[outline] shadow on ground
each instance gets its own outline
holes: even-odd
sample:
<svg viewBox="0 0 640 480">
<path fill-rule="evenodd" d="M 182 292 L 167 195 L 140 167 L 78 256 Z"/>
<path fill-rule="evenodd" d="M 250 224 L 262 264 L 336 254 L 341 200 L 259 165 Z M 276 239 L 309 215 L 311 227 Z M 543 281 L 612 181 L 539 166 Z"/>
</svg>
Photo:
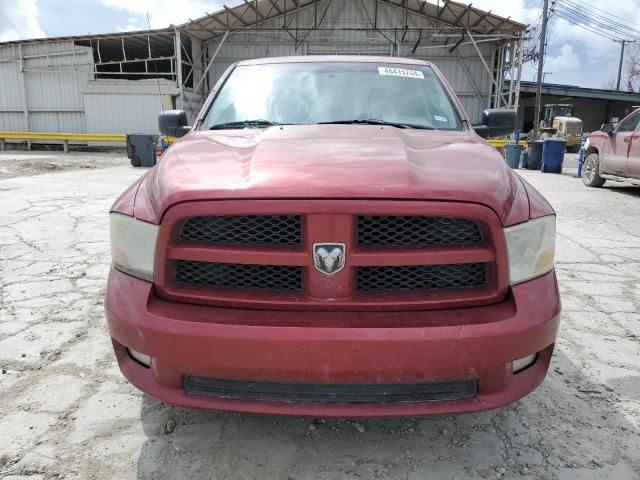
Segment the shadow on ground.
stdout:
<svg viewBox="0 0 640 480">
<path fill-rule="evenodd" d="M 574 365 L 560 348 L 555 354 L 547 379 L 534 393 L 509 407 L 495 411 L 451 417 L 356 420 L 329 420 L 230 414 L 170 407 L 145 396 L 142 403 L 141 418 L 147 438 L 138 461 L 138 479 L 180 479 L 184 478 L 219 479 L 374 479 L 468 479 L 483 478 L 638 479 L 632 465 L 640 460 L 640 432 L 616 409 L 620 396 L 638 394 L 640 377 L 616 378 L 606 385 L 591 385 L 583 376 L 580 366 Z"/>
<path fill-rule="evenodd" d="M 605 188 L 611 191 L 640 198 L 640 187 L 632 185 L 617 185 L 613 182 L 607 182 L 603 188 Z"/>
</svg>

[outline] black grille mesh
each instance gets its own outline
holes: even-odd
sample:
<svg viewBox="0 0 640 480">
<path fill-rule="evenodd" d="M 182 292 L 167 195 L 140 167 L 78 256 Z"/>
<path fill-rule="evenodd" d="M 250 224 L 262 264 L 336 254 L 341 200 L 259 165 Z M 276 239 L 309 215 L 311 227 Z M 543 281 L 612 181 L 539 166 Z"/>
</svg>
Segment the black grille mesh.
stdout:
<svg viewBox="0 0 640 480">
<path fill-rule="evenodd" d="M 357 269 L 357 289 L 361 291 L 421 291 L 451 288 L 477 287 L 486 284 L 486 263 L 471 263 L 469 264 L 459 264 L 424 266 L 361 267 Z"/>
<path fill-rule="evenodd" d="M 258 289 L 293 291 L 302 289 L 302 268 L 293 266 L 274 266 L 214 263 L 189 261 L 178 261 L 176 267 L 176 279 L 179 283 L 204 285 L 219 288 Z"/>
<path fill-rule="evenodd" d="M 407 246 L 431 246 L 464 245 L 478 243 L 482 241 L 482 235 L 477 223 L 469 219 L 445 217 L 395 216 L 358 216 L 358 242 L 359 246 L 382 247 Z"/>
<path fill-rule="evenodd" d="M 248 215 L 244 216 L 208 216 L 194 217 L 187 220 L 182 229 L 181 240 L 205 243 L 233 245 L 253 245 L 264 246 L 301 245 L 302 238 L 301 216 L 275 215 Z"/>
</svg>

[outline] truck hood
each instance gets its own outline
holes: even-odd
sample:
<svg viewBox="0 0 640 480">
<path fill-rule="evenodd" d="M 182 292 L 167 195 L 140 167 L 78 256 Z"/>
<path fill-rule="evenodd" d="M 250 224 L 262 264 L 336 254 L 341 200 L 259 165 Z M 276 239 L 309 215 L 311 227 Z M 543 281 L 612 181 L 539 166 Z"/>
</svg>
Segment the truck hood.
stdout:
<svg viewBox="0 0 640 480">
<path fill-rule="evenodd" d="M 324 199 L 328 198 L 428 200 L 472 202 L 490 207 L 506 225 L 528 220 L 529 208 L 526 190 L 495 149 L 472 132 L 452 132 L 399 129 L 393 127 L 336 125 L 277 126 L 259 130 L 209 131 L 192 132 L 174 144 L 142 182 L 136 196 L 134 212 L 138 218 L 158 224 L 166 210 L 176 203 L 200 200 L 231 199 Z"/>
</svg>

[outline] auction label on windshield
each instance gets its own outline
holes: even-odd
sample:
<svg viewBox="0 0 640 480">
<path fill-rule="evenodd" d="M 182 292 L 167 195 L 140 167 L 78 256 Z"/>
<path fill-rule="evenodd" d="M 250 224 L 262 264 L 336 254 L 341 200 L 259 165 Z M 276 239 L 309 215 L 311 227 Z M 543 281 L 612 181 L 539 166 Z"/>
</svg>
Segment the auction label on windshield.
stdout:
<svg viewBox="0 0 640 480">
<path fill-rule="evenodd" d="M 412 70 L 404 69 L 389 67 L 378 67 L 379 73 L 380 75 L 395 76 L 412 78 L 421 79 L 425 79 L 423 72 L 416 70 Z"/>
</svg>

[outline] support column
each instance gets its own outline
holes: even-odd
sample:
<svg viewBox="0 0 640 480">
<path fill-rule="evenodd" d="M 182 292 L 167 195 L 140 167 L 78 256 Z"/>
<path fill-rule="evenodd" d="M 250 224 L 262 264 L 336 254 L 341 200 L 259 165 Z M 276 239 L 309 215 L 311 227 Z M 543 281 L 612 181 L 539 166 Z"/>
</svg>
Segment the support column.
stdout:
<svg viewBox="0 0 640 480">
<path fill-rule="evenodd" d="M 22 44 L 18 44 L 19 62 L 19 71 L 21 79 L 21 88 L 24 117 L 25 119 L 25 131 L 31 131 L 29 114 L 28 101 L 27 87 L 26 80 L 26 73 L 24 70 L 24 59 L 22 49 Z M 31 143 L 30 141 L 27 143 L 29 151 L 31 148 Z"/>
<path fill-rule="evenodd" d="M 214 62 L 226 40 L 229 34 L 228 30 L 224 35 L 217 47 L 213 55 L 210 59 L 204 71 L 202 76 L 194 88 L 190 99 L 186 108 L 188 109 L 192 107 L 194 99 L 198 92 L 203 82 L 207 77 L 210 70 Z"/>
<path fill-rule="evenodd" d="M 513 96 L 515 80 L 515 67 L 517 46 L 515 41 L 511 42 L 509 69 L 510 75 L 509 91 L 508 102 L 508 108 L 511 109 L 513 105 Z"/>
<path fill-rule="evenodd" d="M 524 34 L 522 34 L 519 43 L 519 47 L 518 49 L 519 53 L 517 57 L 517 74 L 516 80 L 515 91 L 514 110 L 518 113 L 519 103 L 519 99 L 521 87 L 522 70 L 524 59 Z"/>
<path fill-rule="evenodd" d="M 176 104 L 176 108 L 180 110 L 183 109 L 184 100 L 183 97 L 184 93 L 182 69 L 182 47 L 179 30 L 175 30 L 174 37 L 174 54 L 176 61 L 177 84 L 178 88 L 178 96 Z"/>
<path fill-rule="evenodd" d="M 500 87 L 498 83 L 494 77 L 494 72 L 490 69 L 485 60 L 483 54 L 474 38 L 469 30 L 467 30 L 467 34 L 473 45 L 482 63 L 490 77 L 494 86 L 496 89 L 499 96 L 503 103 L 507 103 L 505 98 L 503 94 L 499 89 Z"/>
</svg>

